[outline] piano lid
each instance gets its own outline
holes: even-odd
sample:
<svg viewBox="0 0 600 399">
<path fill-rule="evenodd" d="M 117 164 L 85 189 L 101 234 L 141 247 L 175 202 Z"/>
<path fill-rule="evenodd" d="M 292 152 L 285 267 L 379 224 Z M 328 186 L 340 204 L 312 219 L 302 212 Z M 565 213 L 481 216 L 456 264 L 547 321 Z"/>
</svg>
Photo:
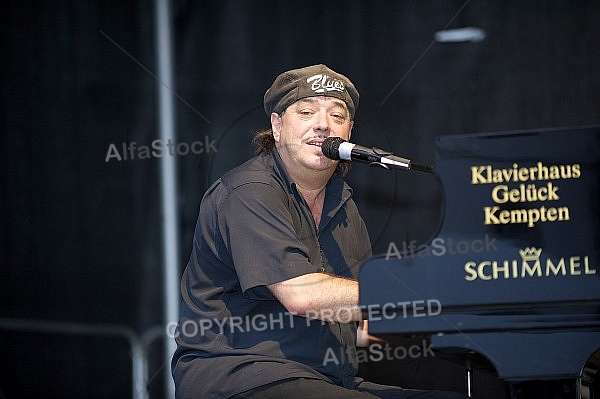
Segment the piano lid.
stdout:
<svg viewBox="0 0 600 399">
<path fill-rule="evenodd" d="M 548 304 L 560 304 L 565 310 L 570 306 L 586 314 L 584 325 L 600 323 L 600 126 L 532 131 L 441 136 L 436 139 L 436 172 L 443 187 L 443 220 L 438 234 L 427 244 L 414 249 L 414 242 L 391 242 L 387 254 L 380 254 L 365 262 L 360 272 L 360 301 L 363 306 L 392 309 L 405 311 L 413 306 L 413 301 L 419 301 L 415 307 L 440 304 L 442 314 L 468 310 L 472 317 L 479 318 L 478 309 L 486 315 L 491 313 L 523 315 L 522 328 L 539 328 L 535 315 L 557 312 Z M 411 323 L 406 323 L 407 331 L 424 329 L 433 331 L 443 326 L 413 312 Z M 578 315 L 567 310 L 559 312 L 566 325 L 576 321 Z M 386 323 L 371 323 L 370 328 L 374 333 L 390 331 Z M 496 331 L 504 328 L 504 324 L 488 320 Z M 470 322 L 462 319 L 462 326 Z"/>
<path fill-rule="evenodd" d="M 367 310 L 370 334 L 393 340 L 408 335 L 428 335 L 432 346 L 437 352 L 470 359 L 476 353 L 486 358 L 500 378 L 510 381 L 538 379 L 577 378 L 592 354 L 600 349 L 600 127 L 509 133 L 476 134 L 439 137 L 436 142 L 436 172 L 443 187 L 444 210 L 439 232 L 428 244 L 414 250 L 410 243 L 394 242 L 387 251 L 366 261 L 359 273 L 360 302 Z"/>
</svg>

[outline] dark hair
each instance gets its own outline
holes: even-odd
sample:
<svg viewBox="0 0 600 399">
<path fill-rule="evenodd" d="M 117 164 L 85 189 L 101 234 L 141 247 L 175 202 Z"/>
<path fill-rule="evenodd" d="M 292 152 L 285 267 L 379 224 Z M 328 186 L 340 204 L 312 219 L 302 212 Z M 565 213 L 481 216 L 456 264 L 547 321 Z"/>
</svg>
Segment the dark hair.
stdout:
<svg viewBox="0 0 600 399">
<path fill-rule="evenodd" d="M 258 131 L 253 138 L 252 142 L 256 148 L 255 154 L 258 155 L 264 152 L 266 153 L 272 151 L 275 146 L 275 138 L 274 140 L 272 129 L 269 128 Z M 350 161 L 340 160 L 336 168 L 335 173 L 340 177 L 345 177 L 351 169 L 351 165 Z"/>
</svg>

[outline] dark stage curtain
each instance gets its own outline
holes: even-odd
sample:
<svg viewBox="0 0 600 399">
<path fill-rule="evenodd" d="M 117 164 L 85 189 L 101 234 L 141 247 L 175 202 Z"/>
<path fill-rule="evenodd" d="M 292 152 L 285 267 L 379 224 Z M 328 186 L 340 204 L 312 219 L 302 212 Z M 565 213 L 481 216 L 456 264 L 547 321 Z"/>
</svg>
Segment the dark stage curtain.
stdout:
<svg viewBox="0 0 600 399">
<path fill-rule="evenodd" d="M 177 143 L 202 142 L 207 153 L 178 155 L 179 190 L 178 219 L 181 235 L 181 270 L 188 259 L 200 198 L 212 180 L 254 154 L 250 143 L 253 133 L 269 123 L 262 107 L 262 96 L 277 74 L 285 70 L 322 62 L 351 78 L 362 94 L 352 141 L 385 148 L 421 163 L 433 164 L 435 136 L 452 134 L 600 124 L 600 2 L 563 0 L 511 1 L 462 1 L 236 1 L 173 1 Z M 140 334 L 154 326 L 162 326 L 162 295 L 159 157 L 140 158 L 140 149 L 159 139 L 153 5 L 146 1 L 24 2 L 8 1 L 0 5 L 2 126 L 1 167 L 0 318 L 125 326 Z M 9 398 L 131 398 L 130 363 L 127 343 L 115 337 L 95 337 L 0 329 L 0 389 Z M 389 243 L 416 240 L 422 244 L 435 234 L 440 216 L 441 187 L 433 176 L 415 173 L 387 172 L 355 165 L 349 179 L 371 235 L 375 252 L 386 252 Z M 431 385 L 432 370 L 439 370 L 437 384 L 462 390 L 460 367 L 440 361 L 420 360 L 366 364 L 363 373 L 383 382 L 420 386 Z M 482 42 L 433 43 L 434 33 L 447 27 L 479 27 L 488 34 Z M 162 397 L 161 348 L 158 342 L 151 346 L 150 389 L 151 397 Z M 498 381 L 482 374 L 478 388 L 486 399 L 497 396 Z M 123 146 L 136 141 L 135 159 L 107 159 L 113 144 L 123 158 Z"/>
</svg>

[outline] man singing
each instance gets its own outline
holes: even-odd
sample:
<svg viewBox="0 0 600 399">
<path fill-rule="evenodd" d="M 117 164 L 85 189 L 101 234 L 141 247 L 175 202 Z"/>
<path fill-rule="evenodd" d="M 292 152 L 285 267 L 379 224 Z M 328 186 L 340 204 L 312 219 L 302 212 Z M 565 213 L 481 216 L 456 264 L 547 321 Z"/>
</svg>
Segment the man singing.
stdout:
<svg viewBox="0 0 600 399">
<path fill-rule="evenodd" d="M 348 164 L 326 158 L 321 151 L 321 143 L 330 135 L 350 139 L 359 93 L 349 79 L 322 64 L 284 72 L 278 76 L 264 96 L 264 106 L 272 127 L 256 134 L 254 141 L 258 148 L 256 156 L 225 174 L 208 189 L 201 203 L 190 260 L 183 274 L 181 316 L 176 333 L 178 348 L 173 358 L 172 369 L 178 398 L 447 398 L 461 398 L 465 396 L 448 392 L 416 391 L 371 383 L 358 378 L 357 327 L 363 323 L 359 305 L 358 269 L 362 261 L 371 254 L 369 235 L 352 197 L 352 190 L 342 179 L 348 170 Z M 368 335 L 359 327 L 359 337 Z M 332 350 L 337 360 L 331 361 Z"/>
</svg>

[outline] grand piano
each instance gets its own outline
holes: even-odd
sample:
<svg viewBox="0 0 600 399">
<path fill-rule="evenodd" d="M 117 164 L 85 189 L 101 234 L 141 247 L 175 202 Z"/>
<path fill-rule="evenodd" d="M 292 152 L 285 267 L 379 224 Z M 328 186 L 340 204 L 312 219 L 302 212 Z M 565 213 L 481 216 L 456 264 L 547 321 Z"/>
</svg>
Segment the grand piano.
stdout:
<svg viewBox="0 0 600 399">
<path fill-rule="evenodd" d="M 425 336 L 437 355 L 464 363 L 468 383 L 473 369 L 482 368 L 494 373 L 505 382 L 507 399 L 551 398 L 584 399 L 600 398 L 600 126 L 547 130 L 443 136 L 436 139 L 436 159 L 434 171 L 443 189 L 442 219 L 437 232 L 426 244 L 394 242 L 387 253 L 374 256 L 363 264 L 359 277 L 361 306 L 369 314 L 369 333 L 391 342 Z M 535 395 L 525 388 L 534 381 L 555 388 L 551 395 Z"/>
</svg>

